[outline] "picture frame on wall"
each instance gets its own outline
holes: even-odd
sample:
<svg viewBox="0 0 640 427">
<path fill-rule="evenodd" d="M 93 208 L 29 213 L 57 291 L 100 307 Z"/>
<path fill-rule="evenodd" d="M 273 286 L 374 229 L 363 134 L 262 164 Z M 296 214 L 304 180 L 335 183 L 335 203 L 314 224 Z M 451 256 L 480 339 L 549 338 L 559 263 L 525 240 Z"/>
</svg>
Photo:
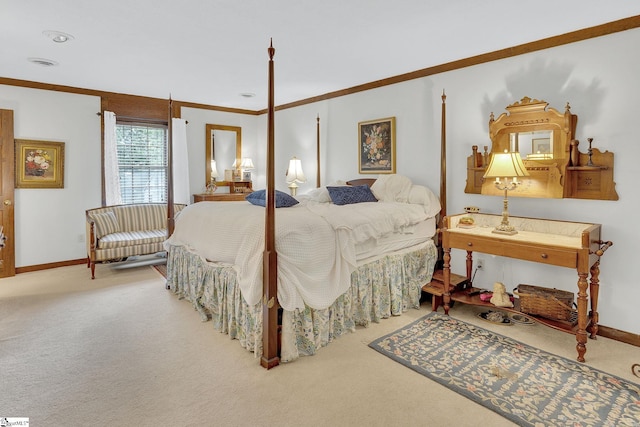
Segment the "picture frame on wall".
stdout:
<svg viewBox="0 0 640 427">
<path fill-rule="evenodd" d="M 15 188 L 64 188 L 64 152 L 65 146 L 64 142 L 58 142 L 15 139 Z"/>
<path fill-rule="evenodd" d="M 358 122 L 359 166 L 359 173 L 364 174 L 370 173 L 375 174 L 394 174 L 396 171 L 396 152 L 395 129 L 395 117 Z"/>
</svg>

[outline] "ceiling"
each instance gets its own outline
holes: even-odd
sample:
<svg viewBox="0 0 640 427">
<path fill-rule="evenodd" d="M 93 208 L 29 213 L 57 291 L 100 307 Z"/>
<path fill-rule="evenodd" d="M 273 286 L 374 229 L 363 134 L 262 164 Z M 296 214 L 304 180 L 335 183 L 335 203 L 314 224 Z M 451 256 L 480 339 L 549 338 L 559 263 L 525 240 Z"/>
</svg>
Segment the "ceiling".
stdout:
<svg viewBox="0 0 640 427">
<path fill-rule="evenodd" d="M 640 14 L 640 2 L 625 0 L 545 0 L 523 3 L 510 0 L 326 0 L 111 0 L 104 2 L 81 0 L 0 0 L 0 77 L 146 96 L 242 109 L 259 110 L 267 106 L 268 48 L 271 37 L 275 50 L 275 102 L 279 105 L 312 97 L 374 81 Z M 71 34 L 75 38 L 67 43 L 55 43 L 43 34 L 47 29 Z M 43 58 L 59 63 L 48 67 L 29 62 L 27 58 Z M 242 97 L 241 93 L 254 93 L 255 97 Z"/>
</svg>

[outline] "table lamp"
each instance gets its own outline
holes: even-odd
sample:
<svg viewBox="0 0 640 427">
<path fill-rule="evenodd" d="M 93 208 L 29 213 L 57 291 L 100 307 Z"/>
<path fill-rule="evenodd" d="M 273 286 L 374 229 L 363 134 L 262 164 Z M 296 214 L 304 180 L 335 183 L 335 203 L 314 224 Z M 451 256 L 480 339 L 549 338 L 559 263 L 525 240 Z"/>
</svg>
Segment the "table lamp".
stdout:
<svg viewBox="0 0 640 427">
<path fill-rule="evenodd" d="M 290 192 L 292 196 L 295 196 L 297 191 L 298 186 L 297 183 L 303 183 L 307 180 L 303 172 L 301 165 L 301 161 L 294 156 L 291 160 L 290 158 L 289 166 L 286 173 L 286 181 L 289 185 Z"/>
<path fill-rule="evenodd" d="M 211 160 L 210 164 L 211 168 L 210 175 L 210 180 L 206 187 L 206 192 L 207 194 L 211 194 L 215 192 L 217 188 L 216 183 L 216 179 L 218 176 L 218 174 L 215 160 Z"/>
<path fill-rule="evenodd" d="M 254 169 L 254 165 L 251 158 L 243 158 L 242 161 L 241 165 L 242 173 L 242 180 L 245 181 L 251 181 L 251 170 Z"/>
<path fill-rule="evenodd" d="M 501 224 L 497 226 L 492 232 L 494 233 L 512 235 L 517 234 L 515 228 L 509 224 L 508 203 L 507 193 L 515 188 L 522 183 L 517 180 L 518 177 L 529 176 L 521 157 L 518 152 L 508 152 L 506 149 L 504 153 L 494 153 L 492 156 L 486 172 L 483 178 L 495 178 L 495 185 L 497 189 L 504 190 L 504 195 L 502 217 Z"/>
</svg>

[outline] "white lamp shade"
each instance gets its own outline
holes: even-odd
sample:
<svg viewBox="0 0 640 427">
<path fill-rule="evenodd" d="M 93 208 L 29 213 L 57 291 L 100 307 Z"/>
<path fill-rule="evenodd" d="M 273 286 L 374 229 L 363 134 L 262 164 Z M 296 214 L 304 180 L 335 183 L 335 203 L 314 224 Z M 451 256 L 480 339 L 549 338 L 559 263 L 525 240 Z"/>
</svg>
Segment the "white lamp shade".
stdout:
<svg viewBox="0 0 640 427">
<path fill-rule="evenodd" d="M 241 169 L 249 170 L 254 169 L 254 165 L 251 158 L 243 158 L 242 161 L 241 165 Z"/>
<path fill-rule="evenodd" d="M 505 151 L 504 153 L 494 153 L 491 158 L 489 165 L 485 174 L 484 175 L 485 178 L 505 178 L 529 176 L 528 172 L 519 153 L 517 152 L 509 152 Z"/>
<path fill-rule="evenodd" d="M 289 183 L 297 182 L 301 183 L 306 182 L 306 178 L 303 172 L 301 165 L 301 160 L 294 157 L 290 160 L 286 175 L 286 182 Z"/>
<path fill-rule="evenodd" d="M 216 178 L 218 177 L 218 173 L 215 160 L 211 160 L 211 178 Z"/>
</svg>

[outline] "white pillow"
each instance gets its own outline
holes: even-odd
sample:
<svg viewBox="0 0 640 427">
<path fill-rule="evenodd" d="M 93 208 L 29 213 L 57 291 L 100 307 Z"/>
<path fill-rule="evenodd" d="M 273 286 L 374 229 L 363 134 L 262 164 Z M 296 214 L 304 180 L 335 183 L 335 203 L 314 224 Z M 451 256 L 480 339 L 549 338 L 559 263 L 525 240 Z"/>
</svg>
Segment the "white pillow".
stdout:
<svg viewBox="0 0 640 427">
<path fill-rule="evenodd" d="M 400 175 L 393 174 L 389 175 L 380 175 L 371 187 L 372 192 L 379 201 L 388 202 L 400 202 L 405 203 L 407 202 L 412 185 L 410 178 Z"/>
<path fill-rule="evenodd" d="M 314 189 L 308 192 L 303 195 L 302 199 L 306 199 L 315 201 L 321 203 L 329 203 L 332 201 L 326 186 L 322 186 Z M 343 186 L 347 185 L 345 181 L 338 180 L 333 183 L 329 184 L 329 186 Z"/>
<path fill-rule="evenodd" d="M 409 195 L 408 199 L 408 203 L 424 205 L 425 211 L 428 217 L 434 217 L 439 213 L 441 209 L 441 205 L 440 201 L 432 191 L 428 188 L 424 186 L 418 185 L 412 185 Z"/>
</svg>

